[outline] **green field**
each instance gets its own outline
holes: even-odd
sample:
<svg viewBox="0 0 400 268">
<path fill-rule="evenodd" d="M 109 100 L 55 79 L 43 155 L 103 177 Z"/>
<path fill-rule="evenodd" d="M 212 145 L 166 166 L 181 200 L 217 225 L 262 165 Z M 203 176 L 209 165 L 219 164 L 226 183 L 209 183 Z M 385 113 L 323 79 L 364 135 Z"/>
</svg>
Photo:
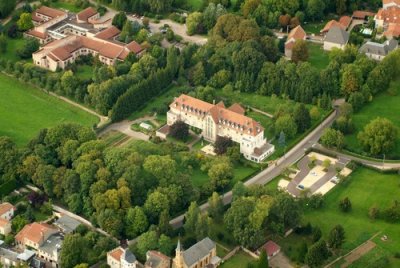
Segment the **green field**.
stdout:
<svg viewBox="0 0 400 268">
<path fill-rule="evenodd" d="M 320 32 L 324 27 L 328 21 L 329 20 L 325 20 L 320 22 L 315 22 L 305 23 L 302 25 L 303 29 L 307 32 L 305 33 L 318 34 L 316 35 L 320 34 Z"/>
<path fill-rule="evenodd" d="M 354 173 L 347 178 L 345 182 L 335 187 L 331 192 L 326 195 L 324 207 L 322 209 L 306 211 L 303 222 L 310 222 L 313 226 L 317 226 L 321 228 L 323 234 L 326 238 L 329 232 L 335 225 L 340 224 L 344 227 L 346 239 L 343 247 L 342 254 L 349 252 L 379 232 L 381 233 L 373 240 L 377 245 L 370 253 L 372 257 L 374 251 L 379 251 L 390 259 L 390 265 L 386 267 L 400 267 L 400 259 L 395 259 L 394 254 L 400 251 L 400 225 L 380 220 L 371 220 L 368 216 L 369 209 L 373 206 L 378 206 L 381 211 L 391 205 L 394 200 L 399 200 L 400 192 L 400 177 L 396 174 L 382 174 L 366 168 L 358 168 Z M 288 256 L 294 255 L 290 251 L 298 246 L 303 238 L 296 235 L 292 235 L 279 242 Z M 338 205 L 339 201 L 348 196 L 352 204 L 352 211 L 348 213 L 344 213 L 339 210 Z M 388 235 L 388 240 L 383 242 L 380 238 L 384 235 Z M 363 257 L 368 258 L 367 254 Z"/>
<path fill-rule="evenodd" d="M 72 122 L 79 123 L 88 126 L 93 126 L 98 120 L 96 117 L 68 104 L 37 89 L 20 82 L 13 78 L 0 74 L 0 112 L 1 116 L 0 121 L 0 136 L 9 136 L 20 146 L 25 144 L 38 133 L 40 129 L 54 126 L 61 123 Z"/>
<path fill-rule="evenodd" d="M 324 51 L 322 46 L 317 44 L 311 43 L 309 43 L 308 46 L 309 53 L 309 57 L 308 61 L 309 61 L 311 65 L 319 70 L 321 70 L 328 66 L 329 62 L 329 54 L 325 51 Z"/>
<path fill-rule="evenodd" d="M 362 149 L 357 140 L 357 135 L 359 131 L 363 130 L 364 126 L 374 119 L 378 117 L 386 118 L 390 120 L 400 129 L 400 104 L 400 79 L 399 79 L 391 83 L 390 89 L 388 91 L 377 96 L 371 102 L 367 104 L 359 111 L 353 115 L 353 121 L 355 126 L 355 130 L 353 134 L 346 136 L 346 149 L 358 153 L 362 153 Z M 386 158 L 391 159 L 400 159 L 400 139 L 398 139 L 395 149 L 390 152 L 391 153 L 386 154 Z M 390 92 L 391 94 L 387 93 Z"/>
<path fill-rule="evenodd" d="M 77 67 L 77 71 L 75 73 L 76 76 L 82 79 L 83 79 L 87 80 L 92 78 L 93 74 L 93 66 L 85 65 L 78 65 Z"/>
<path fill-rule="evenodd" d="M 232 257 L 220 266 L 222 268 L 245 268 L 250 264 L 255 262 L 255 259 L 250 256 L 244 252 L 242 251 L 240 251 Z"/>
<path fill-rule="evenodd" d="M 69 10 L 69 11 L 77 13 L 78 12 L 82 10 L 81 8 L 74 6 L 76 5 L 72 2 L 74 1 L 63 0 L 59 0 L 55 2 L 50 2 L 51 4 L 50 6 L 54 8 L 61 9 Z"/>
</svg>

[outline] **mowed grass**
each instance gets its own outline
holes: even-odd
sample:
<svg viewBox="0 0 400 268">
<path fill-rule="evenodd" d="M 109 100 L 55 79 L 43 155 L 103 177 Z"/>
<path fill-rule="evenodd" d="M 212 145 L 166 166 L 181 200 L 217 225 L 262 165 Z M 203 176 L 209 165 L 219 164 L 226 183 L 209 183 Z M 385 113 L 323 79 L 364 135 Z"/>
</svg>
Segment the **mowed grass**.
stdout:
<svg viewBox="0 0 400 268">
<path fill-rule="evenodd" d="M 20 146 L 24 145 L 31 139 L 37 135 L 40 129 L 54 126 L 62 123 L 73 122 L 88 126 L 93 126 L 99 120 L 94 116 L 43 92 L 26 84 L 20 82 L 16 79 L 0 74 L 0 136 L 9 136 Z"/>
<path fill-rule="evenodd" d="M 308 60 L 312 66 L 318 69 L 319 70 L 321 70 L 327 67 L 329 63 L 329 54 L 325 51 L 324 51 L 322 46 L 317 44 L 312 43 L 308 43 L 309 58 Z"/>
<path fill-rule="evenodd" d="M 76 76 L 82 79 L 88 80 L 92 78 L 93 74 L 93 66 L 85 65 L 78 65 L 77 70 L 75 73 Z"/>
<path fill-rule="evenodd" d="M 63 0 L 59 0 L 55 2 L 51 2 L 51 7 L 59 9 L 64 9 L 69 11 L 74 12 L 76 13 L 81 11 L 82 9 L 78 7 L 77 8 L 73 2 L 74 1 Z"/>
<path fill-rule="evenodd" d="M 323 20 L 325 21 L 315 22 L 304 23 L 302 26 L 306 33 L 316 34 L 316 35 L 320 34 L 320 32 L 324 27 L 328 21 L 329 20 Z"/>
<path fill-rule="evenodd" d="M 368 216 L 369 209 L 373 206 L 379 207 L 381 211 L 390 206 L 394 200 L 399 200 L 400 194 L 400 177 L 396 174 L 384 174 L 365 168 L 359 168 L 351 174 L 344 183 L 338 185 L 332 191 L 326 195 L 324 207 L 317 210 L 307 211 L 304 216 L 304 222 L 309 222 L 314 226 L 319 226 L 326 238 L 329 232 L 335 225 L 340 224 L 344 227 L 346 239 L 343 248 L 343 253 L 349 252 L 370 238 L 376 233 L 381 232 L 373 241 L 377 244 L 376 250 L 380 250 L 390 259 L 390 267 L 400 267 L 400 259 L 395 259 L 394 254 L 400 251 L 400 224 L 389 223 L 382 220 L 371 220 Z M 341 212 L 338 207 L 339 201 L 348 196 L 352 204 L 352 211 L 348 213 Z M 388 240 L 383 242 L 380 238 L 384 235 L 388 235 Z"/>
<path fill-rule="evenodd" d="M 187 2 L 190 8 L 194 11 L 199 11 L 203 6 L 203 1 L 201 0 L 188 0 Z"/>
<path fill-rule="evenodd" d="M 363 153 L 362 149 L 357 139 L 357 134 L 363 130 L 364 126 L 368 124 L 372 120 L 378 117 L 382 117 L 391 120 L 400 130 L 400 78 L 391 83 L 389 91 L 376 96 L 371 102 L 366 104 L 362 109 L 353 115 L 353 122 L 355 126 L 355 130 L 353 134 L 345 136 L 346 149 L 358 153 Z M 385 155 L 387 159 L 400 159 L 400 138 L 398 138 L 395 148 Z M 387 93 L 391 91 L 391 94 Z"/>
<path fill-rule="evenodd" d="M 249 264 L 254 263 L 255 263 L 256 260 L 249 255 L 242 251 L 239 251 L 239 252 L 229 259 L 219 267 L 224 268 L 244 268 L 248 267 Z"/>
</svg>

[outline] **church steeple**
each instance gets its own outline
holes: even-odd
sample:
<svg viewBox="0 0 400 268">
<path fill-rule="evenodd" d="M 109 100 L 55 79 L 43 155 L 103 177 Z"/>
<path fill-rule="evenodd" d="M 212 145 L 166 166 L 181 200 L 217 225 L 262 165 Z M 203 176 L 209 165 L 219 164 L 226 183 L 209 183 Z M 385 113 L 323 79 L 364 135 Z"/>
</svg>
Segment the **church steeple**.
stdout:
<svg viewBox="0 0 400 268">
<path fill-rule="evenodd" d="M 172 266 L 175 268 L 183 268 L 184 266 L 183 253 L 183 249 L 181 245 L 180 239 L 179 237 L 177 244 L 176 251 L 176 255 L 173 261 L 174 265 Z"/>
</svg>

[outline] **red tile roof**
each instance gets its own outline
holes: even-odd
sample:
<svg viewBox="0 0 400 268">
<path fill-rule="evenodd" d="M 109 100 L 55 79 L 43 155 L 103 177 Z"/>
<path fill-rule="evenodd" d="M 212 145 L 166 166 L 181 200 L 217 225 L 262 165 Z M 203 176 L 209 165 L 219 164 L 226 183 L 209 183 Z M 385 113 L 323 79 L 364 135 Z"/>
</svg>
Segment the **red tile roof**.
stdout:
<svg viewBox="0 0 400 268">
<path fill-rule="evenodd" d="M 386 23 L 395 23 L 400 24 L 400 8 L 395 7 L 391 7 L 387 9 L 379 9 L 378 14 L 377 12 L 376 18 L 379 20 L 383 20 L 385 24 Z"/>
<path fill-rule="evenodd" d="M 107 40 L 111 39 L 118 35 L 121 31 L 117 28 L 114 26 L 112 26 L 96 34 L 95 37 L 100 39 Z"/>
<path fill-rule="evenodd" d="M 45 6 L 42 6 L 34 12 L 39 13 L 48 17 L 54 18 L 57 17 L 65 15 L 66 13 L 62 11 Z"/>
<path fill-rule="evenodd" d="M 388 4 L 393 3 L 399 5 L 400 5 L 400 0 L 383 0 L 383 4 Z"/>
<path fill-rule="evenodd" d="M 25 33 L 28 35 L 38 38 L 42 39 L 46 39 L 48 35 L 47 34 L 47 33 L 40 32 L 36 30 L 32 29 L 33 30 L 29 30 L 29 31 Z"/>
<path fill-rule="evenodd" d="M 338 27 L 344 30 L 345 30 L 345 28 L 342 24 L 335 20 L 332 20 L 328 22 L 325 26 L 320 32 L 322 33 L 326 33 L 333 27 Z"/>
<path fill-rule="evenodd" d="M 386 31 L 384 32 L 384 36 L 391 37 L 399 37 L 400 35 L 400 24 L 396 24 L 390 23 Z"/>
<path fill-rule="evenodd" d="M 348 28 L 351 22 L 352 18 L 348 16 L 343 16 L 339 19 L 339 23 L 345 27 L 346 30 L 347 28 L 347 26 Z"/>
<path fill-rule="evenodd" d="M 49 225 L 44 223 L 39 223 L 35 222 L 30 224 L 24 226 L 24 227 L 15 237 L 16 240 L 24 244 L 25 244 L 25 240 L 28 240 L 33 242 L 39 244 L 43 238 L 43 236 L 41 235 L 47 236 L 51 233 L 56 232 L 56 229 Z"/>
<path fill-rule="evenodd" d="M 297 40 L 300 39 L 305 39 L 306 37 L 306 33 L 303 28 L 299 25 L 298 26 L 292 29 L 289 34 L 287 40 L 291 40 L 289 39 L 293 38 Z"/>
<path fill-rule="evenodd" d="M 82 48 L 87 48 L 91 50 L 97 51 L 100 55 L 112 59 L 119 59 L 123 60 L 127 57 L 130 52 L 138 53 L 143 50 L 141 46 L 135 42 L 131 42 L 130 44 L 126 45 L 118 44 L 107 41 L 93 39 L 83 36 L 69 36 L 68 42 L 57 47 L 51 50 L 50 56 L 51 55 L 60 60 L 64 61 L 71 57 L 72 53 Z M 49 48 L 54 46 L 54 42 L 51 42 L 43 48 Z"/>
<path fill-rule="evenodd" d="M 5 203 L 0 204 L 0 216 L 1 216 L 11 210 L 11 209 L 16 210 L 15 206 L 14 206 L 11 204 L 7 202 L 3 202 Z"/>
<path fill-rule="evenodd" d="M 189 108 L 188 112 L 198 116 L 203 117 L 209 114 L 213 119 L 215 123 L 224 126 L 235 129 L 235 130 L 255 136 L 259 134 L 264 128 L 257 122 L 251 118 L 244 115 L 219 106 L 208 103 L 203 101 L 184 94 L 175 99 L 173 103 L 170 104 L 170 107 L 176 109 L 184 109 Z"/>
<path fill-rule="evenodd" d="M 91 7 L 88 7 L 77 14 L 77 19 L 83 21 L 88 21 L 88 19 L 98 14 L 97 10 Z"/>
<path fill-rule="evenodd" d="M 276 243 L 271 240 L 262 246 L 263 251 L 264 249 L 269 257 L 271 257 L 275 254 L 280 250 L 280 246 L 276 244 Z"/>
<path fill-rule="evenodd" d="M 229 107 L 228 110 L 232 111 L 236 113 L 244 115 L 245 113 L 245 109 L 240 105 L 241 104 L 235 103 Z"/>
<path fill-rule="evenodd" d="M 115 249 L 110 252 L 109 251 L 109 255 L 117 261 L 120 262 L 121 255 L 123 254 L 123 251 L 121 247 L 119 247 Z"/>
<path fill-rule="evenodd" d="M 355 18 L 360 19 L 364 19 L 366 17 L 371 17 L 375 16 L 375 13 L 367 11 L 362 11 L 356 10 L 358 11 L 354 11 L 352 17 Z"/>
</svg>

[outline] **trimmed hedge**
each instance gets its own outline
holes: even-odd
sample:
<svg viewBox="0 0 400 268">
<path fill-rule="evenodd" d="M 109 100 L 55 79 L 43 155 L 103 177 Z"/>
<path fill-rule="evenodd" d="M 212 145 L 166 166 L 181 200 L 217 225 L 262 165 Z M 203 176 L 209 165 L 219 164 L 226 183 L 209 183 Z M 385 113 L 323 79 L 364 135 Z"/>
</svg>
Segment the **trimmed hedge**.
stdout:
<svg viewBox="0 0 400 268">
<path fill-rule="evenodd" d="M 11 179 L 0 185 L 0 197 L 2 198 L 7 195 L 13 191 L 17 188 L 17 183 L 15 179 Z"/>
</svg>

